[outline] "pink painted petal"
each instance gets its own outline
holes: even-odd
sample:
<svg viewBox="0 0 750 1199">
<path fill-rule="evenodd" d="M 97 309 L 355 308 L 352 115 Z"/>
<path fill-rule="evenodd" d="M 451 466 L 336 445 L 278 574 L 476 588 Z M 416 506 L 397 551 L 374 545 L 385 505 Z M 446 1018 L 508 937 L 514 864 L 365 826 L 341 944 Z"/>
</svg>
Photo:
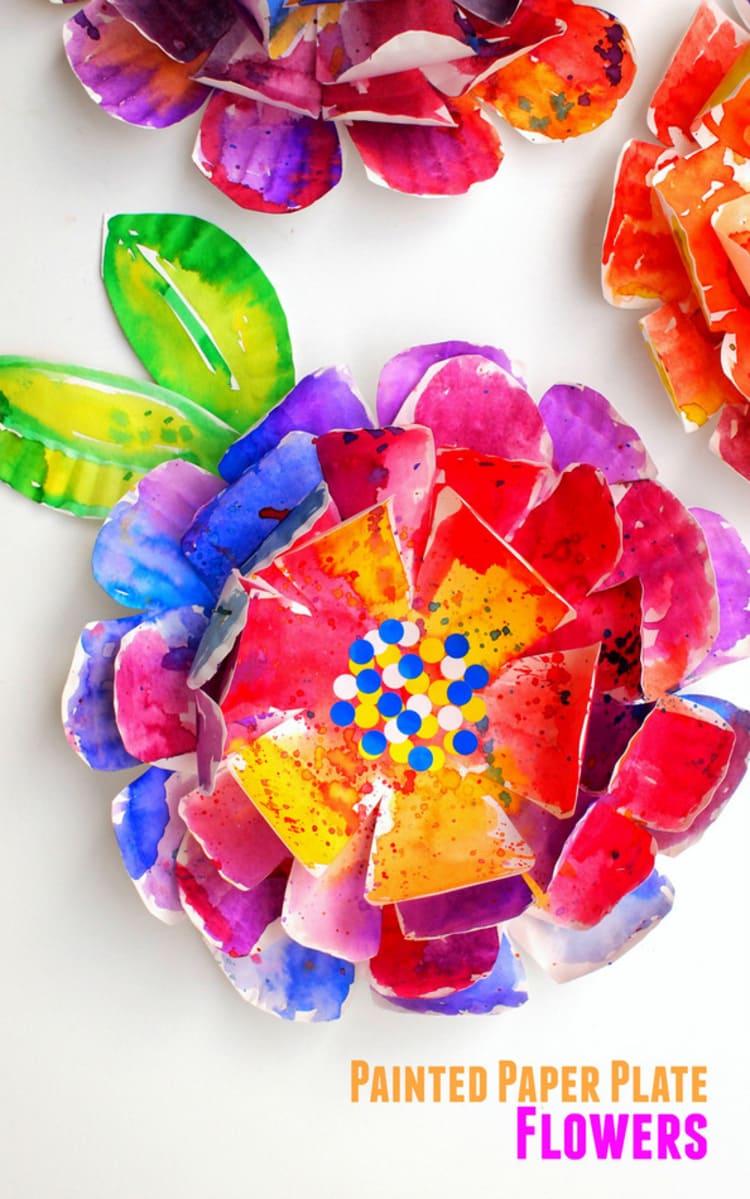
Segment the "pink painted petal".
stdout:
<svg viewBox="0 0 750 1199">
<path fill-rule="evenodd" d="M 442 92 L 431 86 L 419 69 L 397 74 L 361 80 L 355 83 L 341 83 L 326 86 L 323 93 L 323 118 L 328 119 L 367 121 L 388 123 L 453 127 L 455 123 Z"/>
<path fill-rule="evenodd" d="M 116 721 L 114 707 L 114 682 L 115 662 L 123 637 L 141 623 L 141 617 L 128 617 L 117 620 L 91 623 L 84 628 L 77 646 L 62 698 L 62 716 L 66 738 L 72 749 L 91 767 L 98 770 L 117 770 L 136 765 L 139 760 L 126 750 Z"/>
<path fill-rule="evenodd" d="M 237 23 L 215 46 L 209 56 L 196 73 L 196 78 L 202 82 L 242 96 L 316 118 L 321 114 L 321 86 L 314 74 L 316 52 L 313 37 L 301 37 L 286 55 L 272 60 L 248 27 L 241 22 Z"/>
<path fill-rule="evenodd" d="M 557 384 L 548 390 L 540 401 L 539 410 L 553 441 L 555 466 L 561 470 L 571 465 L 585 463 L 598 468 L 610 484 L 655 477 L 656 469 L 636 430 L 624 421 L 604 397 L 594 389 L 578 384 Z"/>
<path fill-rule="evenodd" d="M 460 96 L 470 90 L 482 97 L 481 84 L 501 68 L 514 60 L 564 32 L 565 24 L 557 11 L 546 12 L 542 5 L 522 1 L 511 20 L 498 19 L 497 15 L 489 15 L 488 19 L 492 24 L 481 24 L 481 53 L 472 57 L 437 63 L 424 69 L 426 77 L 446 96 Z M 485 0 L 483 7 L 488 10 L 499 8 L 498 0 Z M 480 14 L 481 5 L 475 3 L 470 5 L 462 4 L 462 8 Z M 507 3 L 502 3 L 502 9 L 508 8 Z"/>
<path fill-rule="evenodd" d="M 491 122 L 473 102 L 454 101 L 448 106 L 455 127 L 384 124 L 378 122 L 356 121 L 349 130 L 350 136 L 364 164 L 368 177 L 374 182 L 403 193 L 426 196 L 443 196 L 463 194 L 472 186 L 493 177 L 501 165 L 503 152 L 499 136 Z"/>
<path fill-rule="evenodd" d="M 231 885 L 218 872 L 199 844 L 188 833 L 183 840 L 176 862 L 176 876 L 182 905 L 187 915 L 206 938 L 231 957 L 244 957 L 254 951 L 267 927 L 281 915 L 287 873 L 279 871 L 267 877 L 251 890 L 241 890 Z"/>
<path fill-rule="evenodd" d="M 536 910 L 531 910 L 509 926 L 508 931 L 513 941 L 557 982 L 569 981 L 611 964 L 636 945 L 670 913 L 675 892 L 668 879 L 653 871 L 643 883 L 624 897 L 593 927 L 585 929 L 571 929 L 552 923 Z"/>
<path fill-rule="evenodd" d="M 520 459 L 547 464 L 552 460 L 552 446 L 537 407 L 520 382 L 506 370 L 484 357 L 476 355 L 462 355 L 437 364 L 428 370 L 404 402 L 397 416 L 398 424 L 417 423 L 431 427 L 437 447 L 460 447 L 511 459 Z"/>
<path fill-rule="evenodd" d="M 567 816 L 574 811 L 578 795 L 584 739 L 598 654 L 598 646 L 522 658 L 506 666 L 481 694 L 487 708 L 487 760 L 493 774 L 511 792 L 535 802 L 559 816 Z"/>
<path fill-rule="evenodd" d="M 452 0 L 402 0 L 397 4 L 370 1 L 337 6 L 334 19 L 321 20 L 318 35 L 318 78 L 326 84 L 364 79 L 393 73 L 474 54 L 469 43 L 470 34 L 463 31 Z"/>
<path fill-rule="evenodd" d="M 750 655 L 750 553 L 735 528 L 719 514 L 702 508 L 692 508 L 691 513 L 701 526 L 707 543 L 716 578 L 719 607 L 719 632 L 707 657 L 694 673 L 693 677 L 698 677 L 724 664 L 744 659 Z"/>
<path fill-rule="evenodd" d="M 610 574 L 620 557 L 622 546 L 621 531 L 610 489 L 601 473 L 590 465 L 568 467 L 561 476 L 555 490 L 532 511 L 510 539 L 514 549 L 537 569 L 550 585 L 574 605 L 595 588 Z"/>
<path fill-rule="evenodd" d="M 393 525 L 408 576 L 413 582 L 415 561 L 420 560 L 426 543 L 436 469 L 434 442 L 430 430 L 421 427 L 401 428 L 396 429 L 331 432 L 317 439 L 317 451 L 325 482 L 342 519 L 347 520 L 366 509 L 388 501 Z"/>
<path fill-rule="evenodd" d="M 364 823 L 348 844 L 324 873 L 316 877 L 297 862 L 293 863 L 285 896 L 282 923 L 288 935 L 296 942 L 352 962 L 368 960 L 377 953 L 380 942 L 382 914 L 380 909 L 369 904 L 364 897 L 367 867 L 374 824 L 374 813 Z"/>
<path fill-rule="evenodd" d="M 397 355 L 388 361 L 381 371 L 377 387 L 377 412 L 380 423 L 385 426 L 393 424 L 406 399 L 416 388 L 430 368 L 439 363 L 458 356 L 469 355 L 486 358 L 517 378 L 523 386 L 523 382 L 506 353 L 497 347 L 479 346 L 463 341 L 449 341 L 413 347 Z"/>
<path fill-rule="evenodd" d="M 528 564 L 500 539 L 449 488 L 438 493 L 432 535 L 417 581 L 415 607 L 419 612 L 427 636 L 444 637 L 446 629 L 463 634 L 469 641 L 468 658 L 486 667 L 492 674 L 506 662 L 519 656 L 571 615 L 571 609 Z"/>
<path fill-rule="evenodd" d="M 485 929 L 475 932 L 428 940 L 407 940 L 401 932 L 395 910 L 387 907 L 383 914 L 383 930 L 380 950 L 370 963 L 372 985 L 379 994 L 409 998 L 426 997 L 464 989 L 490 974 L 497 956 L 499 941 L 497 929 Z"/>
<path fill-rule="evenodd" d="M 252 890 L 288 856 L 288 851 L 229 772 L 225 769 L 219 772 L 213 791 L 209 796 L 194 788 L 180 800 L 180 814 L 187 828 L 206 853 L 216 869 L 228 882 L 243 890 Z"/>
<path fill-rule="evenodd" d="M 713 452 L 746 479 L 750 479 L 750 404 L 725 408 L 721 412 L 718 423 L 711 439 L 710 447 Z"/>
<path fill-rule="evenodd" d="M 657 829 L 652 830 L 660 852 L 676 856 L 697 842 L 710 825 L 714 822 L 746 776 L 750 749 L 750 714 L 728 702 L 711 696 L 690 695 L 683 698 L 696 706 L 695 713 L 697 717 L 706 709 L 718 716 L 733 730 L 735 740 L 725 773 L 708 803 L 695 816 L 686 830 L 669 832 Z"/>
<path fill-rule="evenodd" d="M 181 798 L 195 783 L 194 778 L 152 767 L 126 787 L 113 801 L 112 816 L 115 834 L 126 869 L 148 910 L 159 919 L 170 924 L 184 918 L 175 873 L 176 856 L 185 834 L 185 825 L 178 811 Z"/>
<path fill-rule="evenodd" d="M 194 750 L 196 745 L 196 714 L 194 696 L 187 684 L 190 667 L 207 622 L 202 610 L 183 607 L 144 621 L 124 637 L 116 660 L 114 684 L 114 699 L 117 721 L 125 747 L 140 761 L 167 759 Z"/>
<path fill-rule="evenodd" d="M 342 612 L 347 631 L 353 621 L 361 622 L 365 629 L 377 626 L 381 620 L 391 617 L 406 618 L 409 606 L 409 586 L 387 505 L 378 504 L 299 548 L 294 548 L 277 559 L 275 563 L 296 586 L 314 611 L 336 621 Z M 348 647 L 346 631 L 340 640 L 343 658 Z"/>
<path fill-rule="evenodd" d="M 750 37 L 711 0 L 703 1 L 697 10 L 651 102 L 648 117 L 649 128 L 666 145 L 676 145 L 684 153 L 693 144 L 692 127 L 695 119 L 704 109 L 711 96 L 750 42 Z"/>
<path fill-rule="evenodd" d="M 338 183 L 341 176 L 341 155 L 337 130 L 333 124 L 302 115 L 292 114 L 282 108 L 225 93 L 215 92 L 203 117 L 193 156 L 196 165 L 211 183 L 241 207 L 261 212 L 284 213 L 305 208 L 326 194 Z"/>
<path fill-rule="evenodd" d="M 704 708 L 670 697 L 668 705 L 658 704 L 631 741 L 616 768 L 607 798 L 608 803 L 654 829 L 679 832 L 689 828 L 695 818 L 708 804 L 726 772 L 735 742 L 734 732 L 721 717 Z"/>
<path fill-rule="evenodd" d="M 438 452 L 437 463 L 446 484 L 456 492 L 498 536 L 507 539 L 520 522 L 550 489 L 554 478 L 553 472 L 543 464 L 509 459 L 482 453 L 478 450 L 444 449 Z"/>
<path fill-rule="evenodd" d="M 171 0 L 112 0 L 113 5 L 123 18 L 135 26 L 144 37 L 158 45 L 164 52 L 177 61 L 187 63 L 212 47 L 219 38 L 225 34 L 236 19 L 236 11 L 232 0 L 211 0 L 210 5 L 204 0 L 181 0 L 176 4 Z"/>
<path fill-rule="evenodd" d="M 200 108 L 209 94 L 208 90 L 191 77 L 192 64 L 176 63 L 151 42 L 147 40 L 105 0 L 93 0 L 72 17 L 64 29 L 66 53 L 73 70 L 91 97 L 108 113 L 128 123 L 141 126 L 166 127 L 182 120 Z"/>
<path fill-rule="evenodd" d="M 534 860 L 522 877 L 543 891 L 547 888 L 553 875 L 564 844 L 596 797 L 582 789 L 578 795 L 574 810 L 570 816 L 563 817 L 532 802 L 513 795 L 507 812 L 534 855 Z"/>
<path fill-rule="evenodd" d="M 623 527 L 623 556 L 608 582 L 613 583 L 639 577 L 643 587 L 643 685 L 646 696 L 654 698 L 674 688 L 701 663 L 711 648 L 718 631 L 718 605 L 713 570 L 705 538 L 698 524 L 677 498 L 656 482 L 646 480 L 630 484 L 617 508 Z"/>
<path fill-rule="evenodd" d="M 550 918 L 569 927 L 590 928 L 598 923 L 628 894 L 641 884 L 650 875 L 654 865 L 655 845 L 650 832 L 604 803 L 594 802 L 565 844 L 556 871 L 547 892 L 545 909 Z"/>
</svg>

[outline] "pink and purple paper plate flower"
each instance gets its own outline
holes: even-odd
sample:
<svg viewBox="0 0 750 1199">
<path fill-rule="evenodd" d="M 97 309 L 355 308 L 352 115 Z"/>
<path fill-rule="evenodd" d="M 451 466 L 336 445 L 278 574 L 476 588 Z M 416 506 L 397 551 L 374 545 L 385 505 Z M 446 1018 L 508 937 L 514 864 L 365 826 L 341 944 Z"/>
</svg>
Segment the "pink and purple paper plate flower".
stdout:
<svg viewBox="0 0 750 1199">
<path fill-rule="evenodd" d="M 607 119 L 632 82 L 635 68 L 628 34 L 617 19 L 602 9 L 566 0 L 355 0 L 331 4 L 251 0 L 90 0 L 65 25 L 66 50 L 71 66 L 90 95 L 109 113 L 137 126 L 164 127 L 187 118 L 205 105 L 193 160 L 214 185 L 243 207 L 276 214 L 306 207 L 330 191 L 342 175 L 341 134 L 345 127 L 371 179 L 411 195 L 453 195 L 495 175 L 504 155 L 493 117 L 498 115 L 534 140 L 559 140 L 590 131 Z"/>
<path fill-rule="evenodd" d="M 385 364 L 372 415 L 346 370 L 328 367 L 291 384 L 291 359 L 283 312 L 266 278 L 238 244 L 196 218 L 140 215 L 111 218 L 105 244 L 104 279 L 125 333 L 154 378 L 153 385 L 53 364 L 0 360 L 2 476 L 25 493 L 77 513 L 100 513 L 118 478 L 121 493 L 95 540 L 93 575 L 128 614 L 85 627 L 65 691 L 62 713 L 70 745 L 96 770 L 142 769 L 114 800 L 114 828 L 126 867 L 149 911 L 168 923 L 188 917 L 242 997 L 285 1019 L 324 1020 L 338 1016 L 359 968 L 382 1001 L 413 1012 L 482 1013 L 516 1007 L 526 999 L 522 953 L 563 981 L 613 962 L 669 912 L 674 894 L 656 859 L 689 848 L 719 813 L 744 775 L 750 736 L 748 713 L 700 691 L 703 674 L 748 654 L 749 557 L 733 529 L 713 511 L 687 509 L 660 484 L 639 436 L 598 393 L 582 385 L 556 385 L 536 405 L 505 352 L 459 341 L 411 348 Z M 65 437 L 59 412 L 67 404 L 71 433 Z"/>
</svg>

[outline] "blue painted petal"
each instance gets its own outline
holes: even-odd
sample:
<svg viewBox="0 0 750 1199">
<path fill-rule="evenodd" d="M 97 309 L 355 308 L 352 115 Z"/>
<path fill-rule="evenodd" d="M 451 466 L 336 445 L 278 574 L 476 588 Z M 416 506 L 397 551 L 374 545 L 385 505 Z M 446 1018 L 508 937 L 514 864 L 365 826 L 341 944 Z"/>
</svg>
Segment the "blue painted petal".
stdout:
<svg viewBox="0 0 750 1199">
<path fill-rule="evenodd" d="M 76 650 L 62 700 L 62 718 L 66 736 L 70 745 L 88 765 L 97 770 L 120 770 L 140 763 L 125 749 L 116 723 L 113 698 L 115 660 L 123 637 L 142 622 L 138 616 L 92 623 L 84 628 Z"/>
<path fill-rule="evenodd" d="M 283 551 L 289 548 L 298 536 L 310 529 L 322 515 L 331 503 L 330 493 L 323 482 L 306 496 L 277 526 L 264 540 L 250 558 L 241 565 L 241 572 L 245 575 L 249 575 L 261 568 Z"/>
<path fill-rule="evenodd" d="M 527 1001 L 528 995 L 525 989 L 525 975 L 519 958 L 515 955 L 507 937 L 502 935 L 495 966 L 489 975 L 465 989 L 441 997 L 425 999 L 406 999 L 377 995 L 390 1004 L 412 1012 L 452 1015 L 469 1014 L 486 1014 L 506 1008 L 517 1008 Z"/>
<path fill-rule="evenodd" d="M 209 586 L 214 596 L 218 596 L 230 571 L 246 562 L 283 518 L 320 484 L 322 477 L 313 438 L 309 433 L 290 433 L 280 444 L 242 474 L 239 479 L 228 487 L 202 509 L 181 542 L 183 553 Z"/>
<path fill-rule="evenodd" d="M 114 830 L 126 869 L 148 909 L 159 918 L 168 923 L 181 919 L 183 915 L 175 873 L 175 864 L 178 851 L 187 830 L 178 812 L 179 800 L 195 786 L 195 777 L 181 775 L 153 766 L 128 786 L 114 799 L 112 811 Z"/>
<path fill-rule="evenodd" d="M 188 685 L 196 690 L 213 679 L 220 667 L 231 651 L 246 622 L 249 603 L 249 596 L 236 575 L 231 575 L 226 581 L 197 650 L 188 679 Z"/>
<path fill-rule="evenodd" d="M 316 950 L 303 947 L 290 939 L 284 932 L 279 921 L 269 926 L 251 957 L 234 958 L 217 950 L 212 950 L 223 971 L 244 999 L 263 1010 L 287 1020 L 297 1020 L 301 1022 L 320 1022 L 338 1019 L 354 979 L 354 967 L 351 963 Z"/>
<path fill-rule="evenodd" d="M 272 449 L 290 432 L 301 431 L 319 435 L 335 429 L 348 429 L 371 427 L 371 418 L 348 370 L 342 367 L 332 367 L 320 370 L 302 379 L 274 409 L 271 413 L 230 447 L 219 464 L 219 471 L 228 482 L 234 482 L 250 466 L 257 462 Z"/>
<path fill-rule="evenodd" d="M 213 596 L 200 577 L 186 560 L 181 549 L 181 541 L 199 509 L 215 497 L 222 487 L 221 480 L 191 463 L 176 460 L 162 464 L 145 476 L 113 509 L 98 535 L 92 557 L 93 576 L 112 598 L 129 607 L 157 610 L 184 605 L 212 605 Z"/>
<path fill-rule="evenodd" d="M 593 927 L 585 930 L 569 929 L 527 913 L 509 925 L 509 931 L 514 941 L 557 981 L 567 981 L 584 975 L 613 962 L 636 944 L 670 912 L 675 891 L 667 878 L 654 871 L 641 885 L 622 899 L 603 920 Z"/>
</svg>

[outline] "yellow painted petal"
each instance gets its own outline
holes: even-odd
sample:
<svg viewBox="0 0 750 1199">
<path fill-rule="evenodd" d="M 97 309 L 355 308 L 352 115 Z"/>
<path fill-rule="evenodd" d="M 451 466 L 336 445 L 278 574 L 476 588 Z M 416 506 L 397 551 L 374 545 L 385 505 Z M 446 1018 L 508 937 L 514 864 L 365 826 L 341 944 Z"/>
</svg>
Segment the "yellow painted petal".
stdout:
<svg viewBox="0 0 750 1199">
<path fill-rule="evenodd" d="M 394 771 L 394 791 L 383 800 L 377 821 L 368 881 L 367 900 L 377 904 L 386 904 L 446 892 L 516 874 L 529 869 L 535 859 L 532 851 L 511 823 L 497 798 L 499 790 L 486 775 L 472 773 L 462 777 L 457 770 L 444 769 L 426 776 L 404 771 L 402 790 L 398 790 L 398 776 Z"/>
</svg>

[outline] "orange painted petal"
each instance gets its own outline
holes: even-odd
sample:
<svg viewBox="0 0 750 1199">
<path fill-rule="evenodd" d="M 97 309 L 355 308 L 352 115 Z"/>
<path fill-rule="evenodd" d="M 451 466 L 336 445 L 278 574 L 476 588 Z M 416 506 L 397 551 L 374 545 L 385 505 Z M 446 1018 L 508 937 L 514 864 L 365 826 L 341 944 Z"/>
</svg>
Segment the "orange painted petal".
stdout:
<svg viewBox="0 0 750 1199">
<path fill-rule="evenodd" d="M 432 538 L 418 577 L 415 605 L 427 636 L 441 637 L 447 632 L 464 634 L 469 639 L 471 660 L 484 666 L 493 674 L 506 662 L 521 654 L 572 614 L 570 607 L 545 581 L 467 507 L 455 492 L 445 487 L 437 498 Z"/>
<path fill-rule="evenodd" d="M 492 773 L 509 791 L 531 800 L 559 816 L 568 816 L 574 811 L 578 795 L 583 747 L 599 651 L 599 644 L 583 648 L 526 657 L 508 665 L 482 694 L 487 705 L 492 748 L 487 756 Z"/>
<path fill-rule="evenodd" d="M 632 46 L 625 27 L 605 11 L 585 5 L 569 5 L 562 14 L 567 27 L 565 33 L 546 42 L 502 68 L 475 92 L 499 111 L 508 122 L 533 140 L 562 140 L 591 131 L 608 119 L 633 82 L 635 69 Z"/>
<path fill-rule="evenodd" d="M 648 116 L 649 129 L 666 145 L 679 145 L 681 139 L 692 143 L 691 128 L 696 117 L 702 112 L 710 98 L 750 41 L 750 36 L 734 21 L 729 18 L 712 2 L 705 2 L 700 5 L 665 74 L 653 97 Z"/>
<path fill-rule="evenodd" d="M 658 198 L 651 185 L 653 175 L 665 151 L 660 146 L 632 139 L 624 148 L 618 164 L 614 192 L 602 252 L 602 280 L 605 297 L 614 306 L 638 308 L 646 306 L 655 300 L 693 303 L 691 283 Z"/>
<path fill-rule="evenodd" d="M 736 403 L 742 399 L 722 368 L 720 343 L 709 331 L 701 312 L 688 316 L 675 304 L 668 304 L 642 319 L 641 328 L 649 350 L 664 385 L 675 408 L 688 430 L 701 426 L 727 402 Z"/>
<path fill-rule="evenodd" d="M 533 865 L 533 855 L 504 812 L 502 805 L 502 788 L 487 774 L 467 774 L 462 778 L 458 771 L 446 768 L 439 772 L 419 775 L 407 770 L 400 788 L 383 801 L 376 825 L 366 899 L 373 903 L 384 904 L 441 893 L 524 872 Z"/>
<path fill-rule="evenodd" d="M 708 100 L 705 111 L 695 126 L 695 139 L 703 145 L 716 138 L 723 145 L 744 156 L 750 155 L 750 135 L 748 131 L 748 105 L 750 101 L 750 46 L 746 46 L 728 73 Z"/>
</svg>

